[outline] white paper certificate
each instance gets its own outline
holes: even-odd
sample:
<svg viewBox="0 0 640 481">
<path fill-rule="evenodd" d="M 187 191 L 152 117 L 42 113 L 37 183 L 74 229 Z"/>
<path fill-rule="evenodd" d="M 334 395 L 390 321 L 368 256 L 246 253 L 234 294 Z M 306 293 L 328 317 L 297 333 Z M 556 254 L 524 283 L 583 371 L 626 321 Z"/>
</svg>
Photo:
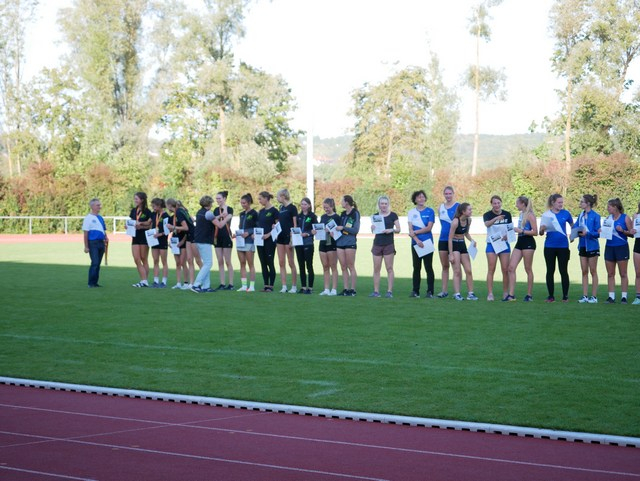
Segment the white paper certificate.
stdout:
<svg viewBox="0 0 640 481">
<path fill-rule="evenodd" d="M 640 238 L 640 216 L 639 216 L 634 219 L 633 227 L 635 230 L 634 238 Z"/>
<path fill-rule="evenodd" d="M 291 228 L 291 237 L 292 245 L 295 246 L 302 246 L 303 244 L 302 230 L 298 227 L 293 227 L 295 228 Z"/>
<path fill-rule="evenodd" d="M 157 233 L 157 229 L 150 229 L 145 231 L 146 239 L 147 243 L 149 247 L 153 247 L 159 245 L 159 242 L 155 235 Z"/>
<path fill-rule="evenodd" d="M 169 220 L 168 216 L 167 218 L 163 219 L 163 229 L 164 235 L 168 236 L 170 233 L 170 231 L 168 227 Z"/>
<path fill-rule="evenodd" d="M 499 232 L 491 235 L 490 238 L 490 242 L 492 246 L 495 253 L 498 254 L 508 249 L 508 245 L 503 239 L 503 233 Z M 470 247 L 469 250 L 470 252 Z"/>
<path fill-rule="evenodd" d="M 274 242 L 275 240 L 276 242 L 277 238 L 282 231 L 282 227 L 281 227 L 280 223 L 276 223 L 273 228 L 271 232 L 271 236 Z"/>
<path fill-rule="evenodd" d="M 514 223 L 510 223 L 506 225 L 507 233 L 507 242 L 512 243 L 516 242 L 517 240 L 517 236 L 514 229 Z"/>
<path fill-rule="evenodd" d="M 264 237 L 263 239 L 264 233 L 264 229 L 262 228 L 254 228 L 254 242 L 255 246 L 264 246 Z"/>
<path fill-rule="evenodd" d="M 136 224 L 136 220 L 132 219 L 127 219 L 126 222 L 126 235 L 133 237 L 135 237 L 136 233 L 136 230 L 135 226 Z"/>
<path fill-rule="evenodd" d="M 178 246 L 179 242 L 179 241 L 178 237 L 172 237 L 170 240 L 170 244 L 171 250 L 174 255 L 180 255 L 180 247 Z"/>
<path fill-rule="evenodd" d="M 317 240 L 322 241 L 326 241 L 326 235 L 325 226 L 322 222 L 317 224 L 313 224 L 313 228 L 316 232 L 314 239 Z"/>
<path fill-rule="evenodd" d="M 608 217 L 602 221 L 602 224 L 600 234 L 601 238 L 608 240 L 611 240 L 613 236 L 613 226 L 614 222 L 612 218 Z"/>
<path fill-rule="evenodd" d="M 433 241 L 430 239 L 426 239 L 428 240 L 423 241 L 423 247 L 419 247 L 417 243 L 413 246 L 416 253 L 420 258 L 425 256 L 426 255 L 433 253 L 435 249 L 434 246 Z"/>
<path fill-rule="evenodd" d="M 243 229 L 240 229 L 236 230 L 236 246 L 240 248 L 244 248 L 246 244 L 244 236 L 243 238 L 244 231 Z"/>
<path fill-rule="evenodd" d="M 474 260 L 476 257 L 478 252 L 477 245 L 473 242 L 471 242 L 467 250 L 472 260 Z"/>
<path fill-rule="evenodd" d="M 578 237 L 580 232 L 586 232 L 587 228 L 583 225 L 573 225 L 575 226 L 571 229 L 570 238 L 571 241 L 575 240 Z"/>
<path fill-rule="evenodd" d="M 342 235 L 342 233 L 341 232 L 337 230 L 337 225 L 335 221 L 331 220 L 326 226 L 329 230 L 330 234 L 331 233 L 334 240 L 338 240 Z"/>
<path fill-rule="evenodd" d="M 543 213 L 541 217 L 541 224 L 545 226 L 545 230 L 548 232 L 562 232 L 562 229 L 555 215 L 550 211 L 546 211 L 548 212 Z"/>
<path fill-rule="evenodd" d="M 385 227 L 384 219 L 382 215 L 376 214 L 371 216 L 371 223 L 374 228 L 373 234 L 380 234 L 384 233 Z"/>
</svg>

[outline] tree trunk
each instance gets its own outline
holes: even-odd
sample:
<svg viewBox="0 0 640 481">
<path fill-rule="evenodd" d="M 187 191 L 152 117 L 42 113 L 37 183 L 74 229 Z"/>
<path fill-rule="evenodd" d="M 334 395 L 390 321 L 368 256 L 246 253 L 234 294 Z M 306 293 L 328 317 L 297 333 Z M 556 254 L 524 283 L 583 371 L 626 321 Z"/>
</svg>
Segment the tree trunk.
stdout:
<svg viewBox="0 0 640 481">
<path fill-rule="evenodd" d="M 570 144 L 572 124 L 572 101 L 573 89 L 572 78 L 569 76 L 567 84 L 567 100 L 566 105 L 567 113 L 565 127 L 565 168 L 567 173 L 569 173 L 571 169 L 571 151 Z"/>
<path fill-rule="evenodd" d="M 480 117 L 479 113 L 480 93 L 480 77 L 479 73 L 480 65 L 480 19 L 478 16 L 478 23 L 476 37 L 476 57 L 475 80 L 475 128 L 473 152 L 471 176 L 475 176 L 477 172 L 479 141 L 479 129 Z"/>
</svg>

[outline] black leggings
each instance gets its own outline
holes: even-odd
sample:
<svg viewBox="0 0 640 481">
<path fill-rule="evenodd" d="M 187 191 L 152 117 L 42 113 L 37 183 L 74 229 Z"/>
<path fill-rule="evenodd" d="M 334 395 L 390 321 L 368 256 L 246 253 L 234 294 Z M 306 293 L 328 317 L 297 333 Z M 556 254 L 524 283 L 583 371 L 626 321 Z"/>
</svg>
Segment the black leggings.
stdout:
<svg viewBox="0 0 640 481">
<path fill-rule="evenodd" d="M 421 268 L 423 263 L 424 265 L 427 276 L 427 291 L 433 294 L 434 290 L 434 283 L 435 277 L 433 267 L 433 253 L 426 255 L 421 258 L 417 255 L 416 250 L 411 247 L 413 263 L 413 291 L 419 294 L 420 293 L 421 277 Z"/>
<path fill-rule="evenodd" d="M 258 255 L 260 261 L 264 286 L 274 287 L 275 277 L 276 279 L 275 264 L 274 265 L 276 245 L 270 237 L 264 240 L 264 246 L 257 246 Z"/>
<path fill-rule="evenodd" d="M 297 246 L 295 248 L 296 255 L 299 267 L 302 287 L 312 288 L 314 283 L 314 270 L 313 265 L 314 247 L 312 243 L 311 245 Z M 307 285 L 307 270 L 309 274 L 309 281 Z"/>
<path fill-rule="evenodd" d="M 567 298 L 568 296 L 570 282 L 568 272 L 568 265 L 570 257 L 570 252 L 569 248 L 556 248 L 544 247 L 544 255 L 546 266 L 546 282 L 549 296 L 554 296 L 554 280 L 556 260 L 557 258 L 561 279 L 563 298 Z"/>
</svg>

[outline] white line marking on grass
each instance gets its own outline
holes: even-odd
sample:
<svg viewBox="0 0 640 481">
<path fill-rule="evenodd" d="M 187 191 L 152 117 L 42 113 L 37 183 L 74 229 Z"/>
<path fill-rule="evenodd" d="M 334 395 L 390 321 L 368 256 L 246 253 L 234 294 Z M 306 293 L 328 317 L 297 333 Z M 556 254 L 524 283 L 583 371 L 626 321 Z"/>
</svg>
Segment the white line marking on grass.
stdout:
<svg viewBox="0 0 640 481">
<path fill-rule="evenodd" d="M 337 384 L 338 383 L 329 381 L 311 380 L 298 380 L 298 383 L 305 385 L 309 385 L 330 386 L 336 386 Z"/>
<path fill-rule="evenodd" d="M 4 469 L 5 470 L 37 475 L 42 476 L 53 477 L 61 479 L 65 479 L 81 481 L 98 481 L 88 478 L 83 478 L 46 472 L 24 469 L 12 467 L 8 466 L 0 465 L 0 469 Z"/>
<path fill-rule="evenodd" d="M 137 350 L 144 349 L 150 349 L 163 351 L 188 352 L 215 355 L 252 357 L 299 361 L 304 361 L 381 366 L 416 369 L 421 368 L 427 371 L 454 371 L 488 373 L 502 374 L 522 377 L 526 376 L 555 379 L 560 378 L 566 379 L 611 382 L 611 377 L 566 373 L 557 371 L 547 372 L 536 370 L 509 369 L 466 366 L 449 366 L 426 364 L 417 362 L 409 363 L 398 363 L 375 359 L 364 359 L 326 356 L 311 356 L 293 355 L 281 352 L 259 351 L 249 351 L 226 349 L 211 349 L 166 345 L 157 345 L 129 343 L 110 341 L 101 341 L 67 338 L 55 336 L 32 336 L 9 334 L 0 334 L 1 337 L 17 340 L 21 339 L 48 342 L 61 342 L 73 344 L 80 344 L 117 347 Z M 620 378 L 615 381 L 634 383 L 640 383 L 640 378 Z"/>
<path fill-rule="evenodd" d="M 329 389 L 321 391 L 320 391 L 308 394 L 307 397 L 310 398 L 315 398 L 333 395 L 343 390 L 341 389 Z"/>
<path fill-rule="evenodd" d="M 288 466 L 255 462 L 226 458 L 191 454 L 143 448 L 124 445 L 94 442 L 72 439 L 58 438 L 47 436 L 33 436 L 52 442 L 63 442 L 76 444 L 137 452 L 167 456 L 209 461 L 249 466 L 278 470 L 322 475 L 332 477 L 348 479 L 355 479 L 365 481 L 390 481 L 383 478 L 377 478 L 325 471 Z M 82 479 L 80 478 L 67 478 L 70 479 Z"/>
</svg>

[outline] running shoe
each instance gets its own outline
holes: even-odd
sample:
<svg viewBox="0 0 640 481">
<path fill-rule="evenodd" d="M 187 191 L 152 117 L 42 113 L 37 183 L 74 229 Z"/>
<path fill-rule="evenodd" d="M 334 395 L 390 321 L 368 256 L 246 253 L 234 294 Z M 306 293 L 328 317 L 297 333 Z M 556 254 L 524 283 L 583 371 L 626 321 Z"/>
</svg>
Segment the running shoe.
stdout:
<svg viewBox="0 0 640 481">
<path fill-rule="evenodd" d="M 628 297 L 622 297 L 620 302 L 622 303 L 620 304 L 626 304 L 628 303 L 627 298 Z"/>
<path fill-rule="evenodd" d="M 453 298 L 454 300 L 459 301 L 464 301 L 464 299 L 461 294 L 458 293 L 453 296 Z"/>
<path fill-rule="evenodd" d="M 509 302 L 516 301 L 516 298 L 514 296 L 508 295 L 502 299 L 502 302 Z"/>
<path fill-rule="evenodd" d="M 589 297 L 587 302 L 591 304 L 597 304 L 598 302 L 598 301 L 597 297 L 592 296 L 590 297 Z"/>
<path fill-rule="evenodd" d="M 132 284 L 132 287 L 139 288 L 144 288 L 149 287 L 148 284 L 140 282 L 139 282 L 135 284 Z"/>
<path fill-rule="evenodd" d="M 250 287 L 248 288 L 247 288 L 246 292 L 255 292 L 255 287 Z"/>
<path fill-rule="evenodd" d="M 304 294 L 309 295 L 313 294 L 312 293 L 312 288 L 307 288 L 304 293 Z"/>
<path fill-rule="evenodd" d="M 290 294 L 294 294 L 297 293 L 297 288 L 296 286 L 292 286 L 290 290 L 288 290 L 289 295 Z"/>
<path fill-rule="evenodd" d="M 478 299 L 478 298 L 473 292 L 469 292 L 466 299 L 469 300 L 473 301 L 477 301 Z"/>
<path fill-rule="evenodd" d="M 613 297 L 608 297 L 606 301 L 606 303 L 610 304 L 614 304 L 615 303 L 615 299 L 611 298 Z"/>
<path fill-rule="evenodd" d="M 414 291 L 412 291 L 409 296 L 411 298 L 418 298 L 420 297 L 418 293 Z"/>
<path fill-rule="evenodd" d="M 158 288 L 162 288 L 163 289 L 167 287 L 167 284 L 164 282 L 163 282 L 159 284 Z"/>
<path fill-rule="evenodd" d="M 523 300 L 525 302 L 531 302 L 533 301 L 533 297 L 529 295 L 526 295 Z"/>
<path fill-rule="evenodd" d="M 487 301 L 494 301 L 494 297 L 493 294 L 488 294 L 487 299 Z M 503 300 L 505 300 L 504 298 Z"/>
<path fill-rule="evenodd" d="M 431 291 L 427 291 L 426 295 L 425 293 L 425 298 L 430 299 L 434 298 L 434 296 L 432 292 Z"/>
<path fill-rule="evenodd" d="M 197 293 L 201 293 L 202 291 L 202 290 L 200 286 L 194 286 L 196 285 L 192 286 L 191 286 L 190 290 L 193 292 Z"/>
<path fill-rule="evenodd" d="M 224 284 L 220 284 L 215 290 L 215 291 L 224 290 L 226 286 Z"/>
<path fill-rule="evenodd" d="M 636 297 L 632 304 L 633 305 L 640 305 L 640 297 Z"/>
<path fill-rule="evenodd" d="M 190 290 L 191 288 L 191 284 L 183 284 L 182 286 L 182 290 Z"/>
<path fill-rule="evenodd" d="M 229 284 L 222 290 L 232 291 L 234 290 L 234 286 L 233 284 Z"/>
<path fill-rule="evenodd" d="M 244 286 L 240 287 L 237 291 L 238 292 L 246 292 L 248 288 L 245 284 Z"/>
<path fill-rule="evenodd" d="M 393 295 L 391 291 L 387 291 L 387 294 L 386 292 L 385 298 L 393 298 Z"/>
<path fill-rule="evenodd" d="M 207 289 L 202 289 L 201 292 L 204 293 L 212 293 L 216 292 L 215 289 L 209 288 L 205 288 Z"/>
<path fill-rule="evenodd" d="M 281 290 L 280 289 L 280 293 L 287 293 L 288 291 L 287 287 L 285 286 L 287 285 L 283 286 Z"/>
<path fill-rule="evenodd" d="M 154 288 L 159 288 L 160 286 L 160 284 L 158 282 L 154 281 L 152 285 L 149 287 Z"/>
<path fill-rule="evenodd" d="M 441 292 L 435 297 L 442 299 L 443 299 L 449 296 L 448 292 Z"/>
<path fill-rule="evenodd" d="M 343 296 L 349 296 L 349 290 L 347 289 L 343 289 L 343 291 L 338 295 Z"/>
<path fill-rule="evenodd" d="M 329 294 L 329 296 L 337 296 L 337 292 L 336 289 L 332 289 Z"/>
<path fill-rule="evenodd" d="M 548 296 L 545 301 L 547 303 L 551 303 L 555 302 L 555 300 L 554 296 Z"/>
<path fill-rule="evenodd" d="M 327 296 L 331 295 L 330 291 L 327 289 L 325 289 L 318 295 L 323 296 Z"/>
<path fill-rule="evenodd" d="M 381 297 L 380 293 L 379 293 L 375 291 L 371 293 L 368 297 L 375 298 L 379 298 Z"/>
<path fill-rule="evenodd" d="M 569 300 L 568 296 L 563 296 L 562 301 L 563 303 L 567 303 Z"/>
<path fill-rule="evenodd" d="M 179 283 L 175 285 L 171 288 L 174 289 L 182 289 L 182 284 Z"/>
<path fill-rule="evenodd" d="M 352 297 L 356 297 L 356 291 L 357 290 L 351 289 L 349 291 L 349 296 Z"/>
<path fill-rule="evenodd" d="M 588 303 L 589 301 L 589 300 L 586 295 L 583 295 L 578 301 L 578 303 Z"/>
</svg>

